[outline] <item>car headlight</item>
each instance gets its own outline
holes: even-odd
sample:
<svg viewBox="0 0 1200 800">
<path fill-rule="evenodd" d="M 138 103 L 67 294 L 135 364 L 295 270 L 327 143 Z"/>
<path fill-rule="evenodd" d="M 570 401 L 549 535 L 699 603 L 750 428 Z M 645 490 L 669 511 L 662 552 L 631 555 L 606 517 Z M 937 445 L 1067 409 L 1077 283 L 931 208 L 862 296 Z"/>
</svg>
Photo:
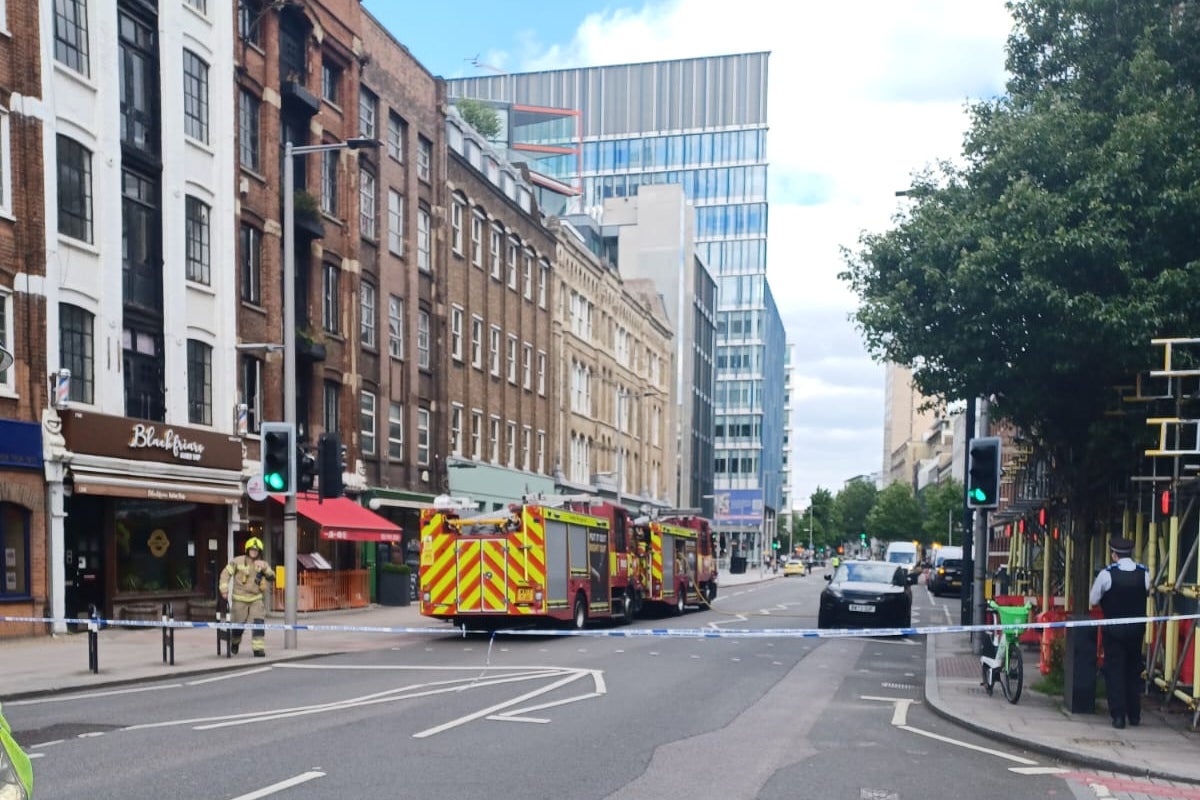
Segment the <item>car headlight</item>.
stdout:
<svg viewBox="0 0 1200 800">
<path fill-rule="evenodd" d="M 840 599 L 843 597 L 843 593 L 841 589 L 830 586 L 827 590 L 829 596 L 833 598 Z"/>
</svg>

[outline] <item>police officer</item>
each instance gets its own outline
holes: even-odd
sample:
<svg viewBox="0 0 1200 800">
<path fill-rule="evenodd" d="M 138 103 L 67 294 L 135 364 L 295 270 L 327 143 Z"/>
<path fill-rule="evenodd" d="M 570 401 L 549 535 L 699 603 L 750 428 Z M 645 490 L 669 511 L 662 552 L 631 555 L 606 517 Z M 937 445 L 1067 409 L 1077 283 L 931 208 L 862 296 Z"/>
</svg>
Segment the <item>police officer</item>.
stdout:
<svg viewBox="0 0 1200 800">
<path fill-rule="evenodd" d="M 1103 670 L 1105 677 L 1109 711 L 1114 729 L 1139 725 L 1143 642 L 1146 624 L 1140 623 L 1104 624 L 1102 635 L 1104 658 Z M 1105 619 L 1113 619 L 1145 616 L 1150 580 L 1148 568 L 1132 560 L 1133 543 L 1127 539 L 1117 537 L 1110 540 L 1111 564 L 1099 572 L 1092 585 L 1089 597 L 1090 605 L 1100 605 Z"/>
<path fill-rule="evenodd" d="M 251 641 L 254 657 L 265 657 L 265 607 L 263 599 L 263 583 L 275 581 L 273 570 L 267 562 L 261 559 L 263 544 L 258 537 L 250 537 L 245 544 L 245 554 L 234 558 L 223 571 L 221 585 L 227 585 L 231 612 L 231 623 L 241 626 L 231 629 L 230 654 L 237 654 L 245 626 L 252 620 L 254 624 Z"/>
</svg>

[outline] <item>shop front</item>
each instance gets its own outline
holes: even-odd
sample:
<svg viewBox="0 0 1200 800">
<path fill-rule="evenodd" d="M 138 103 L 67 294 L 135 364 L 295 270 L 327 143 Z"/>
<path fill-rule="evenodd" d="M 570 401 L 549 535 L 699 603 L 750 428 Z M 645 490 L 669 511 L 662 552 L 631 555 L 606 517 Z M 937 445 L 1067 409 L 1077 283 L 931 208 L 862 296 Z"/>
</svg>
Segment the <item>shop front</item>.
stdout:
<svg viewBox="0 0 1200 800">
<path fill-rule="evenodd" d="M 39 423 L 0 419 L 0 616 L 43 617 L 49 610 L 46 571 L 44 567 L 46 560 L 45 486 L 43 473 L 41 428 Z M 44 625 L 33 623 L 0 623 L 0 637 L 29 635 L 44 632 Z"/>
<path fill-rule="evenodd" d="M 378 546 L 400 547 L 403 539 L 402 528 L 346 497 L 320 499 L 314 494 L 297 496 L 297 610 L 302 612 L 364 607 L 371 603 L 371 572 L 367 556 Z M 283 554 L 282 514 L 283 498 L 272 497 L 266 510 L 269 516 L 271 553 Z M 279 611 L 284 610 L 285 587 L 276 586 L 273 593 L 273 609 Z M 280 560 L 276 557 L 271 563 L 280 566 Z"/>
<path fill-rule="evenodd" d="M 360 503 L 401 528 L 404 532 L 402 541 L 395 543 L 382 542 L 375 545 L 374 553 L 367 547 L 368 567 L 372 572 L 372 597 L 378 599 L 378 583 L 384 579 L 383 572 L 403 563 L 409 567 L 412 585 L 415 589 L 419 563 L 420 539 L 420 511 L 432 507 L 436 496 L 387 488 L 370 488 L 359 499 Z"/>
<path fill-rule="evenodd" d="M 67 618 L 85 618 L 93 605 L 104 617 L 116 619 L 156 619 L 165 603 L 171 602 L 176 618 L 190 615 L 193 605 L 209 614 L 216 591 L 219 572 L 229 560 L 230 542 L 239 523 L 239 506 L 242 496 L 242 440 L 237 436 L 158 422 L 69 410 L 61 412 L 62 516 L 52 524 L 52 537 L 61 537 L 62 579 L 62 604 Z"/>
</svg>

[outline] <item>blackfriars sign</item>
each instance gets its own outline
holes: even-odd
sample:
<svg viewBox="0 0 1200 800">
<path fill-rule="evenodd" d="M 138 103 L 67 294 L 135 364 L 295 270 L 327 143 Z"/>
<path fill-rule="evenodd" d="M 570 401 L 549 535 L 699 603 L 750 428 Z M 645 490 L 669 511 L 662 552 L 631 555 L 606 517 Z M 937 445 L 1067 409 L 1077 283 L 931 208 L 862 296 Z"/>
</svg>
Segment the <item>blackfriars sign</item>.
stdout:
<svg viewBox="0 0 1200 800">
<path fill-rule="evenodd" d="M 63 412 L 63 433 L 69 451 L 109 457 L 190 465 L 241 472 L 242 446 L 238 437 L 209 430 L 164 424 L 160 422 L 104 415 L 71 409 Z"/>
<path fill-rule="evenodd" d="M 132 428 L 132 435 L 128 446 L 133 449 L 150 448 L 158 448 L 169 452 L 177 459 L 190 462 L 200 462 L 206 446 L 197 441 L 187 439 L 180 435 L 172 428 L 166 428 L 160 436 L 157 432 L 156 426 L 139 423 L 135 423 Z"/>
</svg>

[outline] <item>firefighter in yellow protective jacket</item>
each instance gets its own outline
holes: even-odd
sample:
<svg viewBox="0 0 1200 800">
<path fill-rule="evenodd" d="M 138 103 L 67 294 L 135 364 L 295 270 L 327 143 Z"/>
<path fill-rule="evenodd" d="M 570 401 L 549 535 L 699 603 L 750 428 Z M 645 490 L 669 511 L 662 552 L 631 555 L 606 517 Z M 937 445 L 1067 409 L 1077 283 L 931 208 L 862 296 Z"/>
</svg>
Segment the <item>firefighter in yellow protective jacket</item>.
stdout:
<svg viewBox="0 0 1200 800">
<path fill-rule="evenodd" d="M 221 587 L 227 587 L 226 595 L 231 607 L 231 623 L 236 626 L 230 632 L 230 653 L 237 654 L 245 626 L 253 622 L 253 628 L 251 641 L 254 657 L 265 657 L 265 622 L 264 583 L 275 581 L 273 570 L 269 564 L 260 558 L 264 546 L 258 537 L 250 537 L 245 544 L 245 554 L 234 558 L 222 572 Z"/>
</svg>

